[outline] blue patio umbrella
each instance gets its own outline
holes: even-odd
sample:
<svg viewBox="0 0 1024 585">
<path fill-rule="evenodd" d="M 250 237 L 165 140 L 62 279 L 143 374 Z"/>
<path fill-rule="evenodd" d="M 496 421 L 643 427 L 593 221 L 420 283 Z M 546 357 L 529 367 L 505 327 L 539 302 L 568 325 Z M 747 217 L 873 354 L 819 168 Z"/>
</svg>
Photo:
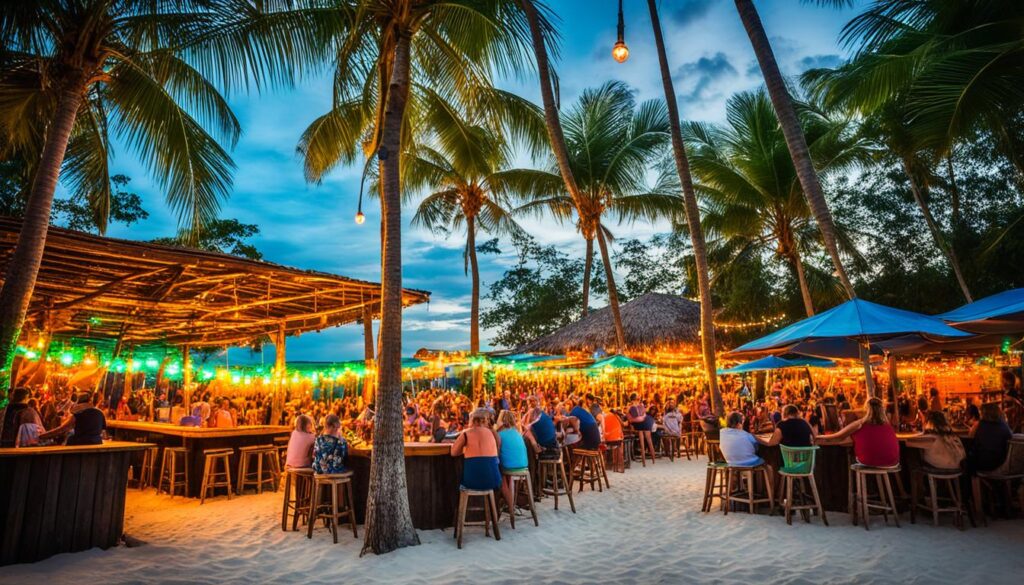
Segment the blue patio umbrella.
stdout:
<svg viewBox="0 0 1024 585">
<path fill-rule="evenodd" d="M 816 367 L 826 368 L 835 367 L 835 363 L 829 360 L 810 357 L 808 356 L 796 356 L 785 358 L 770 355 L 763 358 L 734 366 L 728 369 L 718 370 L 718 375 L 727 374 L 736 374 L 757 371 L 793 368 Z"/>
<path fill-rule="evenodd" d="M 1024 334 L 1024 287 L 1005 291 L 962 306 L 953 310 L 935 316 L 959 329 L 975 333 L 992 334 Z"/>
<path fill-rule="evenodd" d="M 617 369 L 644 369 L 653 368 L 654 366 L 632 359 L 622 355 L 616 355 L 597 361 L 587 367 L 588 370 L 602 370 L 606 368 Z"/>
<path fill-rule="evenodd" d="M 827 368 L 831 368 L 836 367 L 836 363 L 832 360 L 819 358 L 810 356 L 796 355 L 783 357 L 785 360 L 793 364 L 793 367 L 804 367 Z"/>
</svg>

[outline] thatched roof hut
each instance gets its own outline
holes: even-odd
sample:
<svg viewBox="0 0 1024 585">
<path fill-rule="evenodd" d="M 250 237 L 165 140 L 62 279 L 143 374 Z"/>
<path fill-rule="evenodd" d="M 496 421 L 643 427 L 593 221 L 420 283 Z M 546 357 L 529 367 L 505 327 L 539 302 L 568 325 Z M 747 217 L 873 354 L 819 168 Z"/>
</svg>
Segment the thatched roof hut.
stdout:
<svg viewBox="0 0 1024 585">
<path fill-rule="evenodd" d="M 656 293 L 648 293 L 619 306 L 627 346 L 624 350 L 649 348 L 657 346 L 699 344 L 700 304 L 680 296 Z M 615 330 L 610 308 L 606 307 L 589 313 L 586 317 L 515 349 L 520 352 L 565 353 L 575 351 L 589 352 L 602 348 L 611 351 L 615 345 Z"/>
</svg>

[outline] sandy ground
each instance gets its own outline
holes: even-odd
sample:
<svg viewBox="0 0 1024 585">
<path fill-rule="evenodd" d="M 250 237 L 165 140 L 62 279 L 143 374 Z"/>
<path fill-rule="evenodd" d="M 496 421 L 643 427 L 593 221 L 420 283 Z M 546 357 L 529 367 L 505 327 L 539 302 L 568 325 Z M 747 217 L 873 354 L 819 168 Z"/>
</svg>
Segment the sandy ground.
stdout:
<svg viewBox="0 0 1024 585">
<path fill-rule="evenodd" d="M 340 530 L 338 545 L 333 545 L 328 531 L 319 528 L 310 542 L 303 533 L 285 533 L 280 530 L 280 494 L 214 500 L 200 507 L 197 502 L 129 490 L 125 531 L 146 545 L 59 555 L 39 563 L 0 568 L 0 584 L 127 583 L 400 583 L 519 582 L 546 583 L 983 583 L 1019 583 L 1024 569 L 1024 521 L 991 521 L 989 527 L 958 532 L 948 523 L 938 528 L 924 524 L 884 527 L 877 520 L 871 532 L 851 525 L 846 515 L 831 514 L 831 527 L 797 522 L 788 527 L 780 516 L 709 513 L 699 512 L 704 476 L 704 462 L 660 462 L 611 476 L 612 489 L 603 493 L 586 492 L 577 498 L 578 514 L 553 509 L 549 499 L 540 504 L 540 528 L 525 518 L 513 532 L 504 521 L 501 542 L 484 538 L 482 529 L 468 529 L 463 550 L 457 549 L 450 531 L 420 531 L 421 545 L 378 557 L 358 558 L 361 542 Z"/>
</svg>

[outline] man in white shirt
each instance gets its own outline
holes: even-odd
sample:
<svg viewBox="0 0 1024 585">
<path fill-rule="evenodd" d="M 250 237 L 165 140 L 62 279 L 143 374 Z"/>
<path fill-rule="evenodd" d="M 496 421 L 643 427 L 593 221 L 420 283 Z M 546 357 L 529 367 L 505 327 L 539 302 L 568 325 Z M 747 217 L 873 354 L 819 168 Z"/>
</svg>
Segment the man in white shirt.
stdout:
<svg viewBox="0 0 1024 585">
<path fill-rule="evenodd" d="M 766 463 L 756 452 L 757 447 L 762 441 L 742 428 L 744 417 L 740 412 L 732 412 L 727 419 L 727 428 L 721 429 L 720 434 L 720 449 L 728 464 L 735 466 L 757 466 Z"/>
<path fill-rule="evenodd" d="M 666 404 L 666 411 L 662 418 L 662 424 L 664 428 L 664 433 L 673 436 L 679 437 L 682 432 L 682 427 L 684 420 L 682 415 L 678 409 L 675 400 L 670 398 Z"/>
</svg>

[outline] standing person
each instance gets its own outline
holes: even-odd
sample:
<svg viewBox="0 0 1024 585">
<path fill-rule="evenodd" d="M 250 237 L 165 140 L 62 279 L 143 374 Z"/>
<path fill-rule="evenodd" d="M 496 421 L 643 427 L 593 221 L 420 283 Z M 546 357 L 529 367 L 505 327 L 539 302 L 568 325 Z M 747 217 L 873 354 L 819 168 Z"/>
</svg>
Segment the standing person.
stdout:
<svg viewBox="0 0 1024 585">
<path fill-rule="evenodd" d="M 216 428 L 232 428 L 237 426 L 236 412 L 232 409 L 230 400 L 226 398 L 222 398 L 220 402 L 219 407 L 212 415 L 209 421 L 209 426 Z"/>
<path fill-rule="evenodd" d="M 765 444 L 772 446 L 780 444 L 789 447 L 812 447 L 817 433 L 813 426 L 801 417 L 800 408 L 792 403 L 784 407 L 782 411 L 782 419 L 776 426 L 771 437 Z"/>
<path fill-rule="evenodd" d="M 820 439 L 828 441 L 844 439 L 849 436 L 853 440 L 855 458 L 860 464 L 871 467 L 892 467 L 900 463 L 899 452 L 899 443 L 894 429 L 889 423 L 882 400 L 873 396 L 866 402 L 866 414 L 863 418 L 853 421 L 837 433 L 822 435 Z"/>
<path fill-rule="evenodd" d="M 664 427 L 664 432 L 670 436 L 681 437 L 684 418 L 677 407 L 676 402 L 674 398 L 669 398 L 666 404 L 666 410 L 662 418 L 662 423 Z"/>
<path fill-rule="evenodd" d="M 19 430 L 18 426 L 18 422 L 22 412 L 28 408 L 28 402 L 30 394 L 29 390 L 25 388 L 17 388 L 11 394 L 11 400 L 4 414 L 2 434 L 0 437 L 0 447 L 7 448 L 15 446 Z"/>
<path fill-rule="evenodd" d="M 514 513 L 515 507 L 515 495 L 512 491 L 512 478 L 504 473 L 511 472 L 516 473 L 528 471 L 528 461 L 525 441 L 518 430 L 518 418 L 512 410 L 506 409 L 500 412 L 495 429 L 497 434 L 499 449 L 499 465 L 502 472 L 502 482 L 501 491 L 510 514 Z"/>
<path fill-rule="evenodd" d="M 486 408 L 477 408 L 470 415 L 470 426 L 459 435 L 451 449 L 452 457 L 464 456 L 463 471 L 461 487 L 470 490 L 495 490 L 501 488 L 502 480 L 499 464 L 500 439 L 493 429 L 487 426 L 490 415 Z"/>
<path fill-rule="evenodd" d="M 70 431 L 72 434 L 65 443 L 69 445 L 101 445 L 103 441 L 102 434 L 105 429 L 106 420 L 102 411 L 93 404 L 93 398 L 89 392 L 82 392 L 77 396 L 75 405 L 71 410 L 71 414 L 59 427 L 39 435 L 39 440 L 44 441 L 61 435 Z"/>
<path fill-rule="evenodd" d="M 323 431 L 321 435 L 317 436 L 314 442 L 312 467 L 315 474 L 338 474 L 347 471 L 345 464 L 348 448 L 347 442 L 341 435 L 341 422 L 338 416 L 331 414 L 325 418 Z"/>
<path fill-rule="evenodd" d="M 308 415 L 300 415 L 295 419 L 294 428 L 289 438 L 286 456 L 286 468 L 306 468 L 312 466 L 313 456 L 313 449 L 316 438 L 314 434 L 313 421 Z"/>
</svg>

